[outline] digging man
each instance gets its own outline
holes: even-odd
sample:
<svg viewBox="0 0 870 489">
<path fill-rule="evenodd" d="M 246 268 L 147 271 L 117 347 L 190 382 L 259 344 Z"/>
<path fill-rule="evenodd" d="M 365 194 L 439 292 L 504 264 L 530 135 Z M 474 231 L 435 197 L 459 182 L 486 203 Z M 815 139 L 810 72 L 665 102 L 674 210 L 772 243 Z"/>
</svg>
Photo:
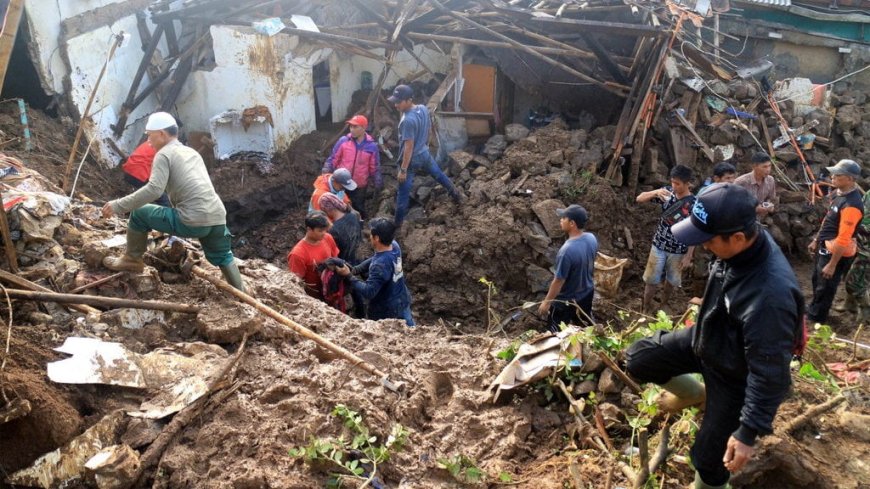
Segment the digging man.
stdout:
<svg viewBox="0 0 870 489">
<path fill-rule="evenodd" d="M 148 233 L 154 229 L 174 236 L 199 239 L 208 262 L 220 268 L 227 283 L 244 292 L 243 282 L 231 248 L 231 235 L 226 225 L 226 212 L 223 204 L 215 191 L 202 158 L 197 151 L 182 144 L 177 139 L 178 127 L 174 118 L 166 112 L 157 112 L 150 115 L 146 124 L 147 141 L 157 150 L 150 177 L 146 185 L 128 196 L 108 202 L 102 209 L 103 217 L 108 218 L 116 214 L 129 213 L 126 254 L 120 257 L 106 257 L 102 264 L 110 270 L 140 272 L 144 269 L 143 256 L 146 250 Z M 166 192 L 175 207 L 167 207 L 150 204 Z"/>
<path fill-rule="evenodd" d="M 731 473 L 740 470 L 753 455 L 753 446 L 758 436 L 771 433 L 773 420 L 790 387 L 790 365 L 797 335 L 802 334 L 804 301 L 792 268 L 767 231 L 757 222 L 756 211 L 757 200 L 743 187 L 727 184 L 715 184 L 699 196 L 688 218 L 674 225 L 672 230 L 676 238 L 688 245 L 702 245 L 718 258 L 712 268 L 695 326 L 670 332 L 660 331 L 633 344 L 627 351 L 627 371 L 639 381 L 661 384 L 667 392 L 658 401 L 664 411 L 677 412 L 688 406 L 705 404 L 705 414 L 691 451 L 692 462 L 696 469 L 695 489 L 726 488 Z M 701 384 L 692 373 L 701 373 L 706 384 Z"/>
</svg>

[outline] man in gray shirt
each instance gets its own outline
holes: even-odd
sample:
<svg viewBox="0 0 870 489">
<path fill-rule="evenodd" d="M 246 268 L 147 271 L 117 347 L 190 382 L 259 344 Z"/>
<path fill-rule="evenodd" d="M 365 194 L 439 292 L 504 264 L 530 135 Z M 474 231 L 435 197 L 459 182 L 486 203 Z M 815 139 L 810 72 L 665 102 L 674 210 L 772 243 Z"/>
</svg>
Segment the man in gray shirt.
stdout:
<svg viewBox="0 0 870 489">
<path fill-rule="evenodd" d="M 143 256 L 146 250 L 148 233 L 153 229 L 181 237 L 198 238 L 202 246 L 206 259 L 212 264 L 219 267 L 228 283 L 240 290 L 245 291 L 241 276 L 231 250 L 231 235 L 226 226 L 226 211 L 212 184 L 204 163 L 198 152 L 180 143 L 177 138 L 178 128 L 176 121 L 169 113 L 157 112 L 149 117 L 146 128 L 149 143 L 158 151 L 154 159 L 151 176 L 147 184 L 135 192 L 122 198 L 108 202 L 102 209 L 103 217 L 108 218 L 115 214 L 129 213 L 126 254 L 120 257 L 106 257 L 102 264 L 110 270 L 140 272 L 144 269 Z M 166 207 L 149 204 L 166 191 L 175 207 Z"/>
</svg>

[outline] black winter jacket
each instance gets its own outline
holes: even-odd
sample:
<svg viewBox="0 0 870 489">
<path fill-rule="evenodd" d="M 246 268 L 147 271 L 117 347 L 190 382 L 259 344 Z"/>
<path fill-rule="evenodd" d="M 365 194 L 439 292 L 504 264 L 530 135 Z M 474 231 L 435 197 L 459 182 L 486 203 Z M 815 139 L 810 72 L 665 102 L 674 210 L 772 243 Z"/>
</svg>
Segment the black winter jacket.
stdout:
<svg viewBox="0 0 870 489">
<path fill-rule="evenodd" d="M 713 265 L 693 335 L 692 348 L 705 366 L 738 383 L 745 384 L 745 398 L 740 419 L 741 426 L 733 435 L 748 446 L 754 444 L 756 436 L 771 433 L 773 419 L 790 386 L 790 365 L 795 338 L 802 330 L 804 307 L 804 300 L 793 271 L 781 251 L 766 231 L 760 231 L 758 238 L 749 248 L 727 260 L 717 260 Z"/>
</svg>

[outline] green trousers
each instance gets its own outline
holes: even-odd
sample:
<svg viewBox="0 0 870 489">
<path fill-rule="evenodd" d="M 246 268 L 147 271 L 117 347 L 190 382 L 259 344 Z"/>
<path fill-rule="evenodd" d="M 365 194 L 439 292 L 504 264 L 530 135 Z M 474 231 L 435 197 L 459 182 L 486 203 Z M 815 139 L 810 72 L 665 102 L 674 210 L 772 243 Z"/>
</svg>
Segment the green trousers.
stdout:
<svg viewBox="0 0 870 489">
<path fill-rule="evenodd" d="M 220 267 L 226 266 L 234 262 L 234 258 L 231 248 L 231 235 L 226 225 L 206 226 L 187 226 L 181 222 L 176 209 L 152 204 L 146 204 L 132 212 L 128 221 L 128 227 L 135 231 L 146 233 L 152 230 L 156 230 L 180 237 L 187 238 L 196 238 L 200 241 L 207 261 L 213 265 Z"/>
<path fill-rule="evenodd" d="M 868 294 L 868 286 L 870 286 L 870 251 L 861 250 L 856 257 L 845 279 L 845 289 L 847 293 L 855 298 L 859 307 L 870 307 L 870 294 Z"/>
</svg>

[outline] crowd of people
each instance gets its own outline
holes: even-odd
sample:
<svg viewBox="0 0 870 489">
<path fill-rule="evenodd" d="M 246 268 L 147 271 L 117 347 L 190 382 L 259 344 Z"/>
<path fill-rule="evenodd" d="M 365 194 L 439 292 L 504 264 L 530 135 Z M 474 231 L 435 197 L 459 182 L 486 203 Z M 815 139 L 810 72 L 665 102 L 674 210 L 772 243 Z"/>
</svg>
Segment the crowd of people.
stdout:
<svg viewBox="0 0 870 489">
<path fill-rule="evenodd" d="M 674 411 L 703 403 L 707 409 L 692 450 L 696 489 L 726 487 L 730 475 L 750 460 L 757 437 L 771 433 L 773 420 L 790 384 L 790 362 L 806 340 L 806 322 L 826 322 L 839 284 L 845 277 L 847 297 L 844 309 L 856 311 L 865 321 L 870 315 L 867 274 L 870 269 L 870 192 L 863 195 L 857 184 L 862 169 L 855 161 L 843 160 L 826 169 L 832 178 L 827 211 L 809 248 L 815 259 L 812 299 L 805 301 L 792 268 L 764 225 L 779 209 L 770 156 L 759 152 L 749 158 L 753 170 L 739 177 L 733 162 L 717 163 L 710 178 L 693 194 L 695 176 L 690 168 L 678 164 L 671 168 L 670 185 L 637 194 L 637 203 L 654 203 L 662 209 L 644 271 L 643 312 L 652 312 L 655 295 L 662 284 L 661 307 L 667 304 L 699 246 L 712 254 L 707 283 L 694 327 L 669 332 L 661 331 L 632 345 L 627 352 L 627 372 L 638 380 L 662 385 L 667 393 L 660 400 L 661 408 Z M 315 183 L 304 224 L 305 234 L 287 255 L 287 268 L 301 279 L 307 293 L 346 313 L 346 295 L 352 297 L 352 315 L 376 320 L 394 318 L 414 327 L 411 296 L 404 275 L 401 248 L 395 237 L 405 217 L 414 175 L 423 172 L 433 176 L 457 203 L 464 198 L 434 161 L 428 147 L 430 116 L 425 106 L 413 104 L 411 88 L 400 84 L 389 99 L 402 114 L 399 129 L 398 187 L 395 219 L 365 216 L 368 189 L 383 187 L 378 144 L 365 132 L 369 121 L 361 114 L 348 119 L 349 132 L 336 143 Z M 246 289 L 231 249 L 225 209 L 214 189 L 200 154 L 177 141 L 178 125 L 170 114 L 160 112 L 151 115 L 146 124 L 147 142 L 135 151 L 123 168 L 136 192 L 104 204 L 104 217 L 129 212 L 126 253 L 120 257 L 107 257 L 102 264 L 111 270 L 142 272 L 148 233 L 152 230 L 200 240 L 207 261 L 220 268 L 228 282 L 240 290 Z M 593 324 L 594 264 L 598 249 L 597 237 L 586 230 L 590 216 L 584 206 L 573 204 L 556 211 L 567 238 L 556 256 L 554 277 L 538 309 L 550 331 L 557 332 L 566 324 Z M 362 260 L 358 246 L 367 238 L 374 253 Z"/>
</svg>

